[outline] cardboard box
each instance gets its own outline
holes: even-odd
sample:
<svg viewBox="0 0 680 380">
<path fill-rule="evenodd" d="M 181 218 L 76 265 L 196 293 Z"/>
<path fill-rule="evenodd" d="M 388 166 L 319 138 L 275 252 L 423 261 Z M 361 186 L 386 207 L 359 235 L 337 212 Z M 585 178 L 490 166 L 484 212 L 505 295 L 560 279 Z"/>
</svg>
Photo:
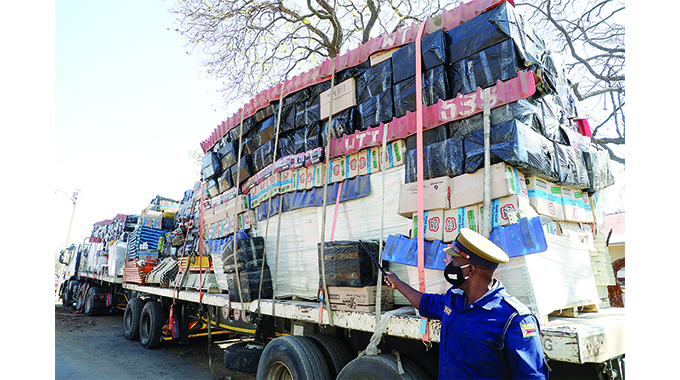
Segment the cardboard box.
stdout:
<svg viewBox="0 0 680 380">
<path fill-rule="evenodd" d="M 328 174 L 328 184 L 344 181 L 345 177 L 345 166 L 346 168 L 345 162 L 346 158 L 344 156 L 335 159 L 331 161 L 330 166 L 331 164 L 331 169 Z"/>
<path fill-rule="evenodd" d="M 394 48 L 387 50 L 381 51 L 373 54 L 369 56 L 369 58 L 371 66 L 374 66 L 386 60 L 391 58 L 394 52 L 400 49 L 400 47 L 396 47 L 398 48 Z"/>
<path fill-rule="evenodd" d="M 358 152 L 358 165 L 359 175 L 363 175 L 370 174 L 380 171 L 380 153 L 381 147 L 373 147 L 367 148 Z"/>
<path fill-rule="evenodd" d="M 238 215 L 236 218 L 238 221 L 239 230 L 244 229 L 249 229 L 255 226 L 256 219 L 255 214 L 253 210 L 248 211 Z"/>
<path fill-rule="evenodd" d="M 370 286 L 361 288 L 349 287 L 342 287 L 328 286 L 328 296 L 331 306 L 331 310 L 344 311 L 375 312 L 376 306 L 377 286 Z M 393 289 L 383 286 L 381 290 L 381 311 L 392 309 L 394 296 Z"/>
<path fill-rule="evenodd" d="M 359 175 L 358 162 L 359 153 L 355 153 L 345 156 L 345 178 L 348 179 L 357 177 Z"/>
<path fill-rule="evenodd" d="M 522 197 L 516 194 L 506 197 L 491 199 L 490 228 L 492 229 L 498 226 L 506 226 L 518 222 L 520 218 L 524 217 L 531 218 L 537 216 L 536 212 L 531 206 L 528 198 Z M 480 227 L 484 214 L 484 210 L 483 203 L 478 204 L 480 217 Z"/>
<path fill-rule="evenodd" d="M 564 210 L 562 204 L 562 194 L 560 186 L 536 177 L 526 177 L 526 182 L 530 203 L 537 213 L 541 215 L 547 216 L 555 220 L 564 220 Z"/>
<path fill-rule="evenodd" d="M 450 203 L 450 182 L 452 180 L 448 177 L 441 177 L 423 181 L 423 200 L 424 210 L 449 209 Z M 398 213 L 402 216 L 410 218 L 414 212 L 417 212 L 417 182 L 401 184 L 400 192 Z"/>
<path fill-rule="evenodd" d="M 582 199 L 582 192 L 579 190 L 567 187 L 561 187 L 562 198 L 562 202 L 564 213 L 564 221 L 585 222 L 586 217 L 585 214 L 585 208 Z"/>
<path fill-rule="evenodd" d="M 307 172 L 307 168 L 305 167 L 301 167 L 301 168 L 293 170 L 293 186 L 294 190 L 298 191 L 299 190 L 305 190 L 306 188 Z"/>
<path fill-rule="evenodd" d="M 437 210 L 424 211 L 423 215 L 424 219 L 424 223 L 418 223 L 418 212 L 413 212 L 413 236 L 416 237 L 421 230 L 424 230 L 424 239 L 428 241 L 443 240 L 444 222 L 444 209 Z"/>
<path fill-rule="evenodd" d="M 442 241 L 447 243 L 452 242 L 456 239 L 461 228 L 469 228 L 478 232 L 480 231 L 480 213 L 479 205 L 472 205 L 454 209 L 444 210 L 444 224 Z"/>
<path fill-rule="evenodd" d="M 387 142 L 385 150 L 381 152 L 381 168 L 387 169 L 402 165 L 405 163 L 406 144 L 404 139 Z"/>
<path fill-rule="evenodd" d="M 280 189 L 281 185 L 281 173 L 273 173 L 270 178 L 271 186 L 271 197 L 273 197 L 280 194 L 281 193 Z"/>
<path fill-rule="evenodd" d="M 310 170 L 312 174 L 312 187 L 323 187 L 324 183 L 324 180 L 326 177 L 325 171 L 326 165 L 323 163 L 312 166 L 307 169 Z"/>
<path fill-rule="evenodd" d="M 308 190 L 313 188 L 314 186 L 314 166 L 310 166 L 306 168 L 305 173 L 306 171 L 305 188 Z"/>
<path fill-rule="evenodd" d="M 344 110 L 357 105 L 355 93 L 356 89 L 355 78 L 350 78 L 334 86 L 333 91 L 333 115 L 334 115 Z M 320 96 L 320 118 L 323 120 L 329 117 L 330 106 L 331 90 L 323 91 Z"/>
<path fill-rule="evenodd" d="M 289 192 L 294 191 L 293 186 L 293 171 L 291 170 L 285 170 L 280 173 L 280 180 L 279 193 L 281 194 Z"/>
<path fill-rule="evenodd" d="M 606 206 L 606 201 L 605 197 L 604 190 L 600 190 L 595 192 L 589 196 L 589 200 L 591 207 L 594 221 L 596 225 L 598 231 L 601 231 L 604 227 L 605 214 Z"/>
<path fill-rule="evenodd" d="M 214 217 L 213 221 L 220 221 L 226 219 L 228 215 L 228 204 L 224 203 L 222 203 L 213 208 L 214 213 Z"/>
<path fill-rule="evenodd" d="M 484 186 L 484 170 L 480 169 L 474 173 L 467 173 L 453 178 L 451 190 L 451 209 L 455 208 L 473 205 L 483 202 Z M 514 194 L 518 194 L 522 196 L 528 196 L 524 175 L 514 168 L 503 163 L 490 165 L 491 185 L 491 199 L 505 197 Z"/>
<path fill-rule="evenodd" d="M 595 222 L 594 221 L 594 217 L 593 212 L 588 193 L 587 191 L 581 191 L 581 201 L 582 201 L 585 212 L 584 222 L 589 223 Z"/>
</svg>

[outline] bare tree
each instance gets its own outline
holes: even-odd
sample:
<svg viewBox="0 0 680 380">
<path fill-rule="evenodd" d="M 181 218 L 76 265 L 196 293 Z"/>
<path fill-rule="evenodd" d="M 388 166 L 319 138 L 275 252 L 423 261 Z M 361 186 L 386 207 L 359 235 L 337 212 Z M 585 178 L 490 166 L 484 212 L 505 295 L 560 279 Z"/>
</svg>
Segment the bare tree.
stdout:
<svg viewBox="0 0 680 380">
<path fill-rule="evenodd" d="M 318 66 L 324 61 L 375 37 L 391 32 L 405 25 L 423 20 L 427 17 L 438 14 L 445 8 L 455 7 L 461 0 L 436 0 L 432 1 L 404 0 L 303 0 L 292 1 L 271 0 L 181 0 L 170 10 L 178 16 L 179 25 L 176 30 L 188 39 L 191 51 L 198 50 L 207 57 L 205 64 L 208 73 L 223 79 L 225 97 L 227 101 L 250 98 L 284 79 Z"/>
<path fill-rule="evenodd" d="M 625 165 L 625 156 L 614 146 L 623 146 L 625 142 L 625 27 L 623 23 L 625 5 L 623 0 L 531 0 L 516 4 L 544 39 L 550 49 L 564 57 L 573 92 L 586 108 L 593 127 L 593 142 L 605 147 L 614 161 Z"/>
</svg>

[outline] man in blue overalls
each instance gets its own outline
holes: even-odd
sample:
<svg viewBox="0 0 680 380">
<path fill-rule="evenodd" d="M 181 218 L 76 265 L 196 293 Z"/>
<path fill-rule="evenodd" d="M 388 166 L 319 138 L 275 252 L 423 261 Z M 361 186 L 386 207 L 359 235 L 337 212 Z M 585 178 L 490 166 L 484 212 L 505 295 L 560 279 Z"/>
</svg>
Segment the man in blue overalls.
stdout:
<svg viewBox="0 0 680 380">
<path fill-rule="evenodd" d="M 547 379 L 547 365 L 544 357 L 538 329 L 538 322 L 527 307 L 514 297 L 509 295 L 499 280 L 492 278 L 499 263 L 505 263 L 510 259 L 503 250 L 481 235 L 463 227 L 451 248 L 445 248 L 444 252 L 451 255 L 451 261 L 444 270 L 444 278 L 454 286 L 443 294 L 423 294 L 402 281 L 393 273 L 387 272 L 386 283 L 391 287 L 400 291 L 421 314 L 428 318 L 441 320 L 439 367 L 439 379 Z"/>
</svg>

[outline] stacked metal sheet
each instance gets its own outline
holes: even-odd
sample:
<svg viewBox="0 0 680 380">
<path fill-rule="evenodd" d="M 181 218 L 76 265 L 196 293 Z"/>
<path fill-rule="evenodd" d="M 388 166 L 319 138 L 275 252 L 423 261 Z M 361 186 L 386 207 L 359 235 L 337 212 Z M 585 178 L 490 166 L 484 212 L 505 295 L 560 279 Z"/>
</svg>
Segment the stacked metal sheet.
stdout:
<svg viewBox="0 0 680 380">
<path fill-rule="evenodd" d="M 127 259 L 133 260 L 138 258 L 140 250 L 146 250 L 153 251 L 158 249 L 160 239 L 167 231 L 143 226 L 139 226 L 129 235 L 127 250 Z"/>
</svg>

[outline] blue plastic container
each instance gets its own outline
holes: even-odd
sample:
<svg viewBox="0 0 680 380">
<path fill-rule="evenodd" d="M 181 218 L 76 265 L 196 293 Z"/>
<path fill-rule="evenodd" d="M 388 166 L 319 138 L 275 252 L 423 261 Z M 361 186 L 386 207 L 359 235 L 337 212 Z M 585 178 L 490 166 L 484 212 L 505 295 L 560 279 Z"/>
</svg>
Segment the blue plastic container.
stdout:
<svg viewBox="0 0 680 380">
<path fill-rule="evenodd" d="M 547 249 L 547 243 L 541 223 L 540 217 L 536 217 L 531 219 L 523 218 L 517 223 L 502 227 L 500 226 L 494 228 L 490 234 L 489 239 L 505 251 L 509 257 L 515 257 L 535 253 L 542 252 Z"/>
<path fill-rule="evenodd" d="M 390 261 L 413 266 L 417 266 L 417 238 L 411 239 L 399 233 L 394 235 L 389 235 L 386 241 L 382 256 L 383 260 Z M 446 265 L 445 258 L 446 254 L 442 250 L 448 245 L 438 240 L 436 241 L 424 241 L 424 258 L 425 260 L 424 267 L 430 269 L 436 269 L 443 270 Z"/>
</svg>

